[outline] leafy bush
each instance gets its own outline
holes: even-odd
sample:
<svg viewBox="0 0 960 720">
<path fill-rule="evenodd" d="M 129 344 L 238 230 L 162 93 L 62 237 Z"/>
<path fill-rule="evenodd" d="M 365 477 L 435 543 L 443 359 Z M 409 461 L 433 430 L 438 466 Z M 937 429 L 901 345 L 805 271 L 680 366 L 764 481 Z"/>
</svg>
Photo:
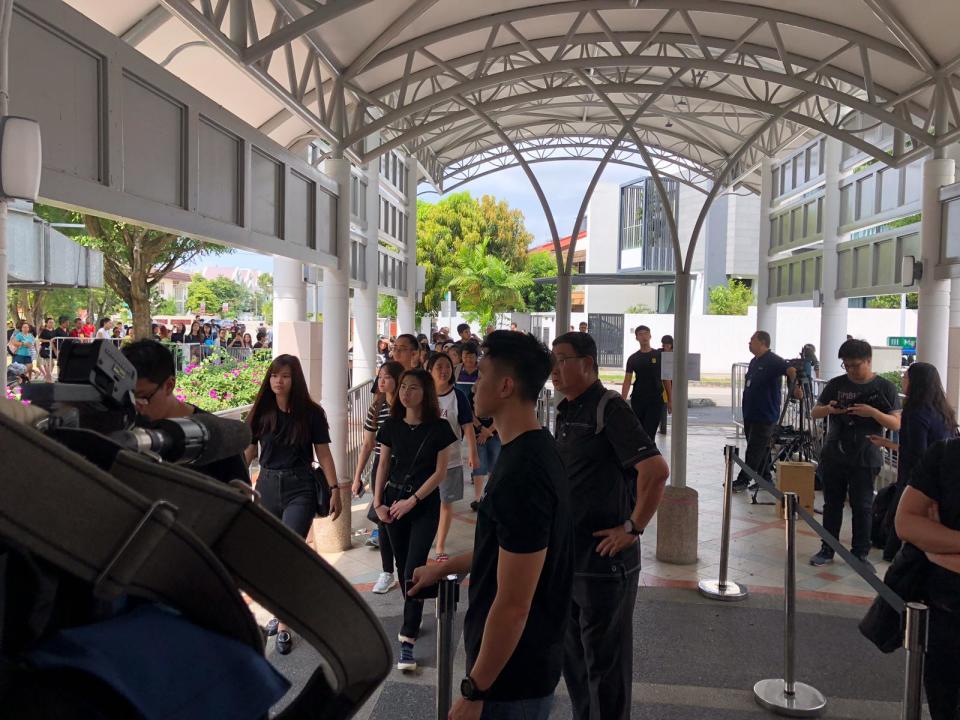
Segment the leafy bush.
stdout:
<svg viewBox="0 0 960 720">
<path fill-rule="evenodd" d="M 896 387 L 898 392 L 902 392 L 902 372 L 898 370 L 888 371 L 889 372 L 877 373 L 882 377 L 892 382 Z"/>
<path fill-rule="evenodd" d="M 182 373 L 178 374 L 175 393 L 178 400 L 192 404 L 211 413 L 253 403 L 272 358 L 270 350 L 254 351 L 249 360 L 237 361 L 225 353 L 212 355 L 198 363 L 193 362 L 185 366 Z"/>
<path fill-rule="evenodd" d="M 747 315 L 749 306 L 753 303 L 754 299 L 752 290 L 742 282 L 736 279 L 730 279 L 726 286 L 715 286 L 709 289 L 709 302 L 708 313 L 715 315 Z"/>
</svg>

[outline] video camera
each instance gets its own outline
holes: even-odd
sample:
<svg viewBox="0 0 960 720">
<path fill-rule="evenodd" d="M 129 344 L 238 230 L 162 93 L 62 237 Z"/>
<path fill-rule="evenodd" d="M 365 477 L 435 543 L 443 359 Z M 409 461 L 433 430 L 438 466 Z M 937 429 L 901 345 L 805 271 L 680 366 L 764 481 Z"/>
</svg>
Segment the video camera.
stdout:
<svg viewBox="0 0 960 720">
<path fill-rule="evenodd" d="M 0 702 L 5 720 L 25 718 L 207 717 L 262 718 L 291 685 L 264 658 L 264 639 L 240 590 L 279 617 L 319 653 L 321 662 L 300 692 L 277 717 L 285 720 L 348 719 L 384 679 L 390 668 L 390 646 L 378 619 L 346 580 L 278 520 L 253 501 L 252 495 L 193 471 L 190 467 L 237 449 L 239 422 L 203 415 L 141 427 L 137 425 L 134 368 L 110 342 L 74 345 L 62 362 L 60 383 L 25 385 L 23 396 L 31 406 L 0 399 L 0 454 L 11 463 L 0 487 Z"/>
</svg>

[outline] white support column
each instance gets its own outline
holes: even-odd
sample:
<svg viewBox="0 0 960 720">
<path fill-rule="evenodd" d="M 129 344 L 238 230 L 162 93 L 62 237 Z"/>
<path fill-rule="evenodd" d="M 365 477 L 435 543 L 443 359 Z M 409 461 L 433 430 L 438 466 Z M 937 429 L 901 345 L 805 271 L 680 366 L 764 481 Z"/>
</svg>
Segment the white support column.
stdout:
<svg viewBox="0 0 960 720">
<path fill-rule="evenodd" d="M 955 278 L 950 281 L 950 309 L 947 376 L 943 379 L 948 401 L 953 408 L 960 406 L 960 279 Z"/>
<path fill-rule="evenodd" d="M 327 415 L 331 438 L 330 447 L 337 470 L 344 510 L 337 522 L 322 520 L 314 527 L 318 551 L 341 551 L 351 548 L 350 528 L 351 521 L 349 485 L 351 479 L 347 477 L 347 396 L 348 390 L 347 353 L 349 338 L 349 319 L 350 235 L 350 186 L 351 173 L 349 161 L 342 158 L 332 158 L 324 161 L 324 172 L 339 184 L 336 227 L 336 252 L 339 263 L 337 268 L 323 268 L 323 298 L 322 357 L 324 370 L 321 397 L 321 403 Z"/>
<path fill-rule="evenodd" d="M 770 225 L 769 214 L 773 196 L 772 177 L 772 171 L 773 159 L 764 155 L 761 161 L 760 223 L 759 232 L 757 296 L 757 330 L 767 331 L 771 337 L 771 347 L 775 347 L 777 327 L 777 304 L 768 302 L 769 290 L 769 271 Z"/>
<path fill-rule="evenodd" d="M 353 384 L 358 385 L 363 382 L 374 379 L 376 372 L 378 287 L 378 260 L 379 169 L 377 161 L 368 162 L 366 173 L 366 224 L 365 273 L 366 287 L 353 290 L 353 310 L 355 322 L 353 344 Z"/>
<path fill-rule="evenodd" d="M 822 226 L 823 232 L 821 288 L 823 300 L 821 310 L 821 331 L 819 347 L 819 357 L 821 365 L 821 377 L 828 379 L 843 373 L 838 354 L 840 346 L 846 339 L 847 330 L 848 298 L 836 298 L 838 287 L 838 264 L 837 245 L 841 239 L 838 233 L 840 221 L 840 181 L 841 141 L 827 137 L 824 157 L 825 183 Z"/>
<path fill-rule="evenodd" d="M 306 285 L 303 278 L 303 269 L 301 261 L 274 255 L 273 286 L 274 301 L 273 314 L 273 344 L 275 351 L 283 347 L 286 339 L 281 337 L 287 328 L 281 329 L 281 323 L 300 322 L 306 320 Z"/>
<path fill-rule="evenodd" d="M 918 308 L 917 359 L 933 364 L 949 387 L 948 356 L 948 340 L 950 332 L 950 280 L 936 280 L 935 268 L 940 256 L 941 226 L 941 206 L 939 191 L 941 187 L 955 181 L 955 163 L 953 159 L 936 158 L 924 161 L 921 195 L 921 255 L 923 271 L 919 285 Z"/>
<path fill-rule="evenodd" d="M 417 161 L 415 157 L 409 156 L 405 158 L 406 164 L 407 231 L 406 236 L 406 272 L 407 288 L 406 295 L 398 296 L 397 311 L 398 333 L 417 333 L 416 318 L 417 290 L 417 262 L 416 258 L 417 230 L 417 190 L 418 174 Z"/>
</svg>

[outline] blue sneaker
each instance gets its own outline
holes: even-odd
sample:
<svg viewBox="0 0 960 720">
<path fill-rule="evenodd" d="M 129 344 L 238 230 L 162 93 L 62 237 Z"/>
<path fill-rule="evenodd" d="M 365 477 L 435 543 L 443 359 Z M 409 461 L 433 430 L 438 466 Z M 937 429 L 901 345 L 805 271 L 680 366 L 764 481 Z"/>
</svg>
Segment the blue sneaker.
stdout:
<svg viewBox="0 0 960 720">
<path fill-rule="evenodd" d="M 370 547 L 379 548 L 379 529 L 374 529 L 368 538 L 365 544 Z"/>
<path fill-rule="evenodd" d="M 397 669 L 404 672 L 415 671 L 417 668 L 417 663 L 413 654 L 414 644 L 401 641 L 399 657 L 397 665 Z"/>
</svg>

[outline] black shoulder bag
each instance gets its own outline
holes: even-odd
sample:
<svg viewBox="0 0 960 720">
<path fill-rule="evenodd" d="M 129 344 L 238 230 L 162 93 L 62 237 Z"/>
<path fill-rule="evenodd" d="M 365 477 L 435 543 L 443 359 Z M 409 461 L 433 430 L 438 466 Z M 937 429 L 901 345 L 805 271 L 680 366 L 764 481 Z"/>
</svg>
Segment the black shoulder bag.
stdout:
<svg viewBox="0 0 960 720">
<path fill-rule="evenodd" d="M 327 483 L 325 475 L 322 468 L 317 464 L 312 470 L 316 491 L 317 500 L 316 517 L 324 518 L 329 516 L 332 499 L 333 488 Z M 340 491 L 338 486 L 337 491 Z"/>
</svg>

